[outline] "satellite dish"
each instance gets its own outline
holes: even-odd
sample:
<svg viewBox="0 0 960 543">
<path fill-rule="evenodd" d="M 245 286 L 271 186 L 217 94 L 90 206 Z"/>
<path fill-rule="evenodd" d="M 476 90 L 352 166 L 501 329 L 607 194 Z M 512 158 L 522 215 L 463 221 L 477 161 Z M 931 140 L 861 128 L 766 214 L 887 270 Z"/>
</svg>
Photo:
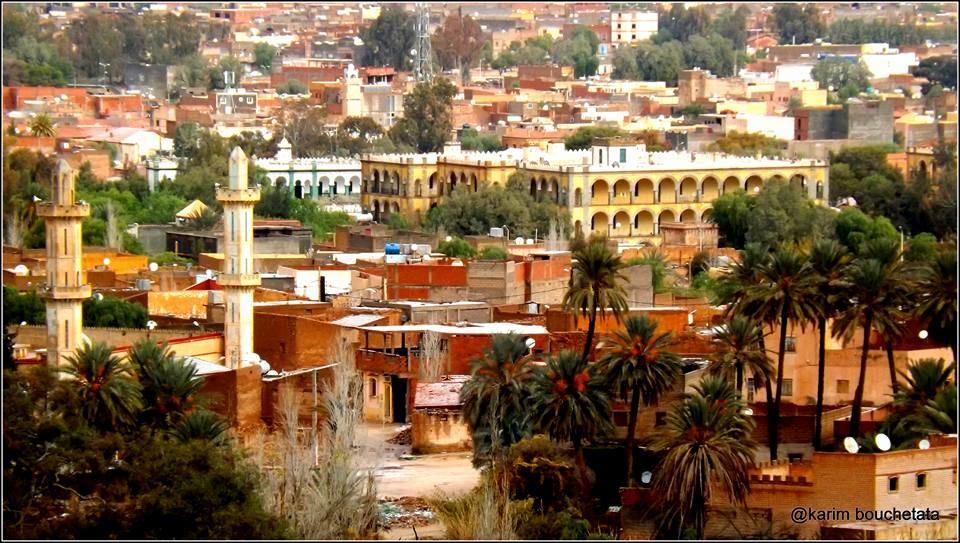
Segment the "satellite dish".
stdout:
<svg viewBox="0 0 960 543">
<path fill-rule="evenodd" d="M 522 237 L 518 237 L 514 240 L 514 244 L 519 245 L 525 244 L 524 243 L 524 238 Z"/>
<path fill-rule="evenodd" d="M 205 274 L 208 279 L 212 279 L 214 275 L 213 270 L 209 269 L 207 269 L 205 273 Z"/>
<path fill-rule="evenodd" d="M 109 258 L 104 258 L 103 261 L 103 265 L 105 266 L 109 266 L 111 261 L 110 260 Z"/>
<path fill-rule="evenodd" d="M 148 322 L 147 320 L 146 327 L 150 330 L 152 330 L 156 328 L 157 327 L 157 323 L 155 321 L 151 320 L 149 320 Z"/>
<path fill-rule="evenodd" d="M 25 265 L 21 264 L 20 264 L 13 268 L 14 273 L 18 276 L 25 276 L 29 274 L 29 270 Z"/>
<path fill-rule="evenodd" d="M 849 453 L 854 454 L 859 451 L 859 445 L 854 437 L 846 437 L 843 442 L 844 449 Z"/>
<path fill-rule="evenodd" d="M 742 412 L 743 415 L 747 416 L 751 416 L 755 413 L 754 412 L 751 408 L 747 407 L 749 408 L 745 408 Z"/>
<path fill-rule="evenodd" d="M 919 338 L 922 339 L 927 339 L 929 335 L 928 331 L 926 330 L 921 330 L 918 335 Z"/>
<path fill-rule="evenodd" d="M 536 341 L 532 338 L 527 338 L 525 342 L 525 344 L 528 349 L 532 349 L 536 344 Z"/>
<path fill-rule="evenodd" d="M 525 244 L 528 245 L 532 245 L 534 242 L 532 238 L 528 238 L 525 240 Z"/>
<path fill-rule="evenodd" d="M 875 437 L 874 441 L 879 450 L 884 452 L 890 450 L 891 446 L 891 441 L 889 437 L 882 433 L 878 433 Z"/>
<path fill-rule="evenodd" d="M 929 440 L 925 439 L 923 439 L 918 443 L 918 447 L 923 450 L 926 450 L 930 448 L 930 444 Z"/>
<path fill-rule="evenodd" d="M 159 269 L 159 265 L 155 262 L 151 262 L 149 265 L 149 269 L 151 272 L 155 272 Z"/>
<path fill-rule="evenodd" d="M 93 297 L 97 302 L 102 301 L 104 297 L 102 293 L 96 292 Z"/>
<path fill-rule="evenodd" d="M 446 242 L 448 242 L 452 241 L 452 236 L 446 236 L 445 239 Z"/>
<path fill-rule="evenodd" d="M 641 475 L 641 483 L 645 484 L 649 484 L 651 482 L 652 478 L 652 472 L 648 471 L 644 471 Z"/>
</svg>

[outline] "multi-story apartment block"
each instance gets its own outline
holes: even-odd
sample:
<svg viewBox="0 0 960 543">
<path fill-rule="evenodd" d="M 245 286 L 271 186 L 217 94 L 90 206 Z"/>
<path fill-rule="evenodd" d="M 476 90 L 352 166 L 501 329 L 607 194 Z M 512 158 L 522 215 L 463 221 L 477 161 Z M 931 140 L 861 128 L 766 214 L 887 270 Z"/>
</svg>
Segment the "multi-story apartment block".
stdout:
<svg viewBox="0 0 960 543">
<path fill-rule="evenodd" d="M 616 47 L 634 45 L 642 41 L 649 40 L 652 35 L 658 32 L 658 13 L 635 10 L 612 11 L 610 19 L 610 41 Z"/>
</svg>

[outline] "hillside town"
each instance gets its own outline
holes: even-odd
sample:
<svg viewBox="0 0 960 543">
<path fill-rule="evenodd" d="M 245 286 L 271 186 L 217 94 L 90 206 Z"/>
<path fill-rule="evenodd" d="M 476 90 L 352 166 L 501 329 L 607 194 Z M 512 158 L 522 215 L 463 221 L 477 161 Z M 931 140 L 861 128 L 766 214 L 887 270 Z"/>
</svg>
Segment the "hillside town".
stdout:
<svg viewBox="0 0 960 543">
<path fill-rule="evenodd" d="M 406 540 L 957 539 L 957 5 L 953 3 L 508 2 L 334 3 L 252 2 L 9 2 L 3 4 L 3 539 L 367 539 Z"/>
</svg>

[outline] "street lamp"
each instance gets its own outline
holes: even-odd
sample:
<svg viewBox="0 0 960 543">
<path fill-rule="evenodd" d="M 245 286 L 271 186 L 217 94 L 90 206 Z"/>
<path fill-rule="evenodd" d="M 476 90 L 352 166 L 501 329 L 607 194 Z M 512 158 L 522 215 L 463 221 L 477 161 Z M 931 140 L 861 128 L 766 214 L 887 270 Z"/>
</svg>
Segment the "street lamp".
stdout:
<svg viewBox="0 0 960 543">
<path fill-rule="evenodd" d="M 505 228 L 506 234 L 506 240 L 508 246 L 509 244 L 510 237 L 509 232 L 509 228 L 507 225 L 503 225 L 504 230 Z"/>
</svg>

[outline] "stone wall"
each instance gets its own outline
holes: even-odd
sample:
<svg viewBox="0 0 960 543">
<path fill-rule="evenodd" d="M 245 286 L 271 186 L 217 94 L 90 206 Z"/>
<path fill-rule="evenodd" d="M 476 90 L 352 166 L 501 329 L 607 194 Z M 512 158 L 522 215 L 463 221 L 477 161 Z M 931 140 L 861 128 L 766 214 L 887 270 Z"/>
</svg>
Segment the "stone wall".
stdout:
<svg viewBox="0 0 960 543">
<path fill-rule="evenodd" d="M 412 412 L 412 450 L 414 454 L 427 454 L 445 452 L 468 451 L 472 449 L 470 434 L 467 424 L 460 410 L 436 409 L 422 409 Z"/>
</svg>

